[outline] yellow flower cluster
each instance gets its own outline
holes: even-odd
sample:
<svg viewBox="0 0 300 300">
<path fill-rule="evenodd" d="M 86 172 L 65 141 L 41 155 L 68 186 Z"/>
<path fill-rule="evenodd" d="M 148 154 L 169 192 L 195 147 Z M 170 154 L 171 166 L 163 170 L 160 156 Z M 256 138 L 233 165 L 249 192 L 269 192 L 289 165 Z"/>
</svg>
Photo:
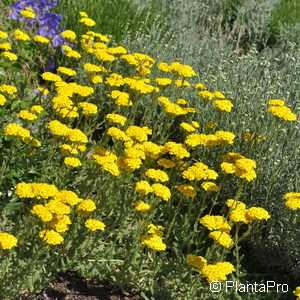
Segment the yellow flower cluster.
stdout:
<svg viewBox="0 0 300 300">
<path fill-rule="evenodd" d="M 285 205 L 289 208 L 293 210 L 295 210 L 300 209 L 300 193 L 292 192 L 286 194 L 282 197 L 286 200 Z"/>
<path fill-rule="evenodd" d="M 140 201 L 135 202 L 135 210 L 138 211 L 142 212 L 146 212 L 150 210 L 151 210 L 151 206 L 143 201 L 140 200 Z"/>
<path fill-rule="evenodd" d="M 39 35 L 37 35 L 33 37 L 33 40 L 39 43 L 44 44 L 49 44 L 50 42 L 51 41 L 47 38 Z"/>
<path fill-rule="evenodd" d="M 18 239 L 14 236 L 10 234 L 4 232 L 0 232 L 0 249 L 2 249 L 7 250 L 12 248 L 16 246 L 18 241 Z"/>
<path fill-rule="evenodd" d="M 203 182 L 201 185 L 201 186 L 205 191 L 209 191 L 209 192 L 213 191 L 214 192 L 218 192 L 220 189 L 221 188 L 218 186 L 213 182 L 206 181 L 208 182 Z"/>
<path fill-rule="evenodd" d="M 90 18 L 88 16 L 85 12 L 80 12 L 81 18 L 79 20 L 80 23 L 82 23 L 87 26 L 91 27 L 96 25 L 96 22 Z"/>
<path fill-rule="evenodd" d="M 228 199 L 225 204 L 230 208 L 229 219 L 232 221 L 237 222 L 241 222 L 247 224 L 254 222 L 252 221 L 264 220 L 268 220 L 270 217 L 269 213 L 264 209 L 260 207 L 252 207 L 248 209 L 247 208 L 245 204 L 243 202 L 232 199 Z"/>
<path fill-rule="evenodd" d="M 65 38 L 69 40 L 70 41 L 72 41 L 76 39 L 76 35 L 74 31 L 70 30 L 66 30 L 62 32 L 61 31 L 60 35 Z"/>
<path fill-rule="evenodd" d="M 210 231 L 217 230 L 219 231 L 228 233 L 231 229 L 231 227 L 224 217 L 219 215 L 206 215 L 200 219 L 199 220 L 200 224 L 201 224 L 210 230 Z"/>
<path fill-rule="evenodd" d="M 214 264 L 207 264 L 207 260 L 203 257 L 190 254 L 186 257 L 188 263 L 192 265 L 194 267 L 206 278 L 208 282 L 226 280 L 228 275 L 232 273 L 235 270 L 233 265 L 231 263 L 227 262 L 218 262 Z"/>
<path fill-rule="evenodd" d="M 0 92 L 3 92 L 8 94 L 9 95 L 14 95 L 18 91 L 16 87 L 12 85 L 8 85 L 4 84 L 2 85 L 0 85 Z"/>
<path fill-rule="evenodd" d="M 183 170 L 182 176 L 184 179 L 193 180 L 213 180 L 217 178 L 218 176 L 217 172 L 211 169 L 209 169 L 209 167 L 201 162 L 196 162 L 198 163 L 195 163 L 184 171 Z"/>
<path fill-rule="evenodd" d="M 157 197 L 161 198 L 166 201 L 170 199 L 171 195 L 170 189 L 167 187 L 159 183 L 155 183 L 151 185 L 146 181 L 140 181 L 136 183 L 136 185 L 135 190 L 140 193 L 144 195 L 146 195 L 150 193 L 154 193 Z"/>
<path fill-rule="evenodd" d="M 169 180 L 169 177 L 167 173 L 161 170 L 155 169 L 148 169 L 145 173 L 145 175 L 156 181 L 161 182 L 165 182 Z"/>
<path fill-rule="evenodd" d="M 54 197 L 58 192 L 58 190 L 54 185 L 43 183 L 29 183 L 21 182 L 23 183 L 18 183 L 15 187 L 15 193 L 21 198 L 29 198 L 46 199 L 50 197 Z"/>
<path fill-rule="evenodd" d="M 65 164 L 72 167 L 77 167 L 82 166 L 82 165 L 81 161 L 77 158 L 73 157 L 65 157 L 64 160 L 64 164 Z"/>
<path fill-rule="evenodd" d="M 59 191 L 55 186 L 43 183 L 18 183 L 15 188 L 15 193 L 21 198 L 29 198 L 46 199 L 51 198 L 47 203 L 34 205 L 31 211 L 32 214 L 37 216 L 48 228 L 40 231 L 39 235 L 47 244 L 56 245 L 61 243 L 65 240 L 59 233 L 66 232 L 69 228 L 69 226 L 72 222 L 69 216 L 71 212 L 71 206 L 77 205 L 77 212 L 83 216 L 89 216 L 96 209 L 96 205 L 92 200 L 79 198 L 76 193 L 66 190 Z M 85 226 L 91 230 L 103 230 L 105 227 L 104 223 L 97 220 L 91 220 L 86 221 Z"/>
<path fill-rule="evenodd" d="M 228 233 L 222 231 L 216 230 L 217 231 L 210 232 L 209 237 L 213 239 L 219 244 L 224 247 L 227 248 L 231 247 L 234 243 L 233 244 L 233 239 L 231 237 Z"/>
<path fill-rule="evenodd" d="M 300 298 L 300 286 L 296 287 L 296 288 L 293 292 L 293 294 L 298 298 L 295 300 L 299 300 Z"/>
<path fill-rule="evenodd" d="M 94 219 L 88 219 L 87 221 L 86 219 L 85 226 L 92 231 L 100 230 L 103 231 L 105 229 L 106 225 L 102 222 L 98 220 Z"/>
<path fill-rule="evenodd" d="M 176 186 L 177 187 L 175 188 L 179 191 L 185 196 L 194 198 L 197 194 L 196 190 L 193 186 L 189 185 L 180 185 Z"/>
<path fill-rule="evenodd" d="M 253 160 L 246 158 L 242 155 L 237 153 L 230 152 L 222 157 L 223 158 L 223 162 L 221 164 L 221 168 L 225 173 L 234 174 L 238 177 L 244 179 L 248 181 L 251 181 L 255 179 L 257 175 L 254 169 L 256 168 L 256 162 Z"/>
<path fill-rule="evenodd" d="M 20 118 L 25 120 L 29 120 L 31 121 L 37 119 L 37 115 L 29 111 L 25 110 L 22 110 L 16 115 Z"/>
<path fill-rule="evenodd" d="M 216 133 L 214 134 L 191 134 L 186 137 L 185 144 L 186 144 L 191 147 L 196 147 L 200 145 L 207 146 L 215 146 L 220 145 L 233 144 L 236 136 L 232 132 L 226 131 L 216 131 Z"/>
<path fill-rule="evenodd" d="M 272 106 L 270 106 L 268 107 L 268 111 L 272 113 L 275 116 L 283 119 L 287 121 L 294 121 L 297 119 L 297 115 L 293 113 L 289 107 L 285 106 L 285 104 L 284 100 L 279 99 L 276 99 L 272 100 L 268 100 L 268 104 Z"/>
<path fill-rule="evenodd" d="M 14 34 L 16 39 L 18 40 L 27 41 L 25 40 L 30 40 L 30 39 L 29 35 L 22 31 L 18 29 L 17 29 L 15 30 L 14 30 L 13 34 Z"/>
<path fill-rule="evenodd" d="M 26 17 L 27 18 L 32 19 L 30 18 L 35 18 L 35 14 L 33 9 L 29 7 L 25 7 L 25 10 L 23 10 L 19 13 L 22 15 Z"/>
<path fill-rule="evenodd" d="M 181 107 L 180 105 L 173 103 L 166 97 L 158 97 L 157 100 L 162 103 L 163 103 L 164 107 L 164 111 L 173 115 L 185 115 L 189 113 L 194 113 L 195 111 L 195 109 L 191 107 Z M 184 100 L 182 99 L 177 99 L 180 100 Z M 182 103 L 182 101 L 178 102 L 181 103 Z M 185 102 L 184 103 L 185 105 Z"/>
<path fill-rule="evenodd" d="M 194 121 L 192 121 L 191 124 L 184 122 L 183 121 L 180 125 L 182 129 L 183 128 L 185 131 L 189 132 L 193 132 L 200 126 L 198 122 Z"/>
<path fill-rule="evenodd" d="M 183 77 L 192 77 L 196 76 L 196 73 L 191 66 L 187 65 L 184 65 L 178 62 L 172 62 L 171 64 L 167 64 L 167 63 L 162 62 L 158 64 L 158 69 L 159 69 L 165 72 L 173 72 Z"/>
<path fill-rule="evenodd" d="M 149 225 L 148 226 L 148 230 L 146 235 L 141 236 L 141 243 L 151 249 L 158 251 L 162 251 L 166 250 L 166 244 L 162 241 L 164 227 L 160 226 L 156 226 L 156 225 L 151 224 Z"/>
</svg>

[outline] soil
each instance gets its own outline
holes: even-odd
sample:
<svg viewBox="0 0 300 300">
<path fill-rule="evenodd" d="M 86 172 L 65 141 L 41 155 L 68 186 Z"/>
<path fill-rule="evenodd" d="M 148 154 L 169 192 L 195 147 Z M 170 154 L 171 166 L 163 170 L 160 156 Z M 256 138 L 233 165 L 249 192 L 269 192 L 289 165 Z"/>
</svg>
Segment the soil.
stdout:
<svg viewBox="0 0 300 300">
<path fill-rule="evenodd" d="M 100 281 L 93 279 L 88 280 L 80 276 L 76 272 L 70 271 L 62 272 L 57 274 L 55 281 L 50 284 L 50 287 L 44 289 L 36 296 L 36 300 L 93 300 L 141 300 L 140 296 L 135 294 L 125 295 L 118 289 L 114 287 L 106 281 Z"/>
</svg>

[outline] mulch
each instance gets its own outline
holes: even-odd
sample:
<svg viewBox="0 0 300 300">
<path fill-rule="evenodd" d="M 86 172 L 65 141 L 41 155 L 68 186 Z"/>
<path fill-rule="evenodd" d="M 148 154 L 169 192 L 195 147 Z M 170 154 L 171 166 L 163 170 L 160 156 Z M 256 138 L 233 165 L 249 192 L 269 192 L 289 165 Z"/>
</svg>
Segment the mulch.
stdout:
<svg viewBox="0 0 300 300">
<path fill-rule="evenodd" d="M 44 289 L 36 296 L 35 300 L 100 300 L 141 300 L 141 297 L 139 295 L 135 294 L 124 295 L 120 290 L 112 286 L 109 282 L 105 281 L 99 281 L 95 279 L 86 279 L 82 277 L 73 271 L 67 271 L 58 273 L 55 280 L 48 287 Z"/>
</svg>

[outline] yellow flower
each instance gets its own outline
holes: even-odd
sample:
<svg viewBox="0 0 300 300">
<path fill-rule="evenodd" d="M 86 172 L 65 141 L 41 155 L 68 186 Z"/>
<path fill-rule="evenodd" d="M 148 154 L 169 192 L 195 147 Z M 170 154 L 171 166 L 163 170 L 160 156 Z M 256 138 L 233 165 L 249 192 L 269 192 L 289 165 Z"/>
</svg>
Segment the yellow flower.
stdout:
<svg viewBox="0 0 300 300">
<path fill-rule="evenodd" d="M 106 72 L 108 71 L 105 67 L 92 64 L 88 63 L 85 63 L 83 66 L 86 71 L 91 72 Z"/>
<path fill-rule="evenodd" d="M 29 183 L 21 182 L 23 183 L 18 183 L 15 187 L 15 193 L 21 198 L 29 198 L 46 199 L 54 196 L 58 193 L 58 189 L 54 185 L 43 183 Z"/>
<path fill-rule="evenodd" d="M 15 36 L 17 40 L 24 40 L 22 41 L 30 40 L 30 39 L 29 35 L 18 29 L 17 29 L 13 31 L 13 33 Z"/>
<path fill-rule="evenodd" d="M 231 112 L 233 106 L 234 106 L 232 102 L 228 100 L 216 100 L 212 102 L 214 103 L 213 104 L 218 108 L 221 110 L 228 112 Z"/>
<path fill-rule="evenodd" d="M 22 110 L 17 114 L 17 118 L 18 117 L 22 119 L 29 120 L 31 121 L 34 120 L 38 118 L 37 115 L 26 110 Z"/>
<path fill-rule="evenodd" d="M 217 230 L 218 231 L 214 231 L 209 234 L 209 237 L 213 239 L 219 244 L 227 248 L 231 247 L 233 245 L 233 241 L 230 235 L 225 232 Z"/>
<path fill-rule="evenodd" d="M 121 115 L 117 114 L 107 114 L 106 117 L 109 121 L 119 124 L 124 125 L 127 119 L 127 118 Z"/>
<path fill-rule="evenodd" d="M 67 126 L 68 125 L 63 124 L 60 122 L 56 120 L 53 120 L 48 123 L 48 127 L 52 134 L 55 135 L 66 137 L 70 134 L 69 133 L 72 129 Z"/>
<path fill-rule="evenodd" d="M 41 231 L 40 231 L 39 235 L 47 244 L 56 245 L 61 244 L 64 240 L 64 238 L 57 232 L 53 230 L 50 230 L 46 229 Z"/>
<path fill-rule="evenodd" d="M 61 31 L 60 35 L 65 38 L 69 40 L 74 40 L 76 39 L 76 35 L 74 31 L 68 30 L 66 30 L 62 32 Z"/>
<path fill-rule="evenodd" d="M 163 86 L 170 85 L 172 83 L 172 79 L 166 78 L 155 78 L 154 81 L 159 85 Z"/>
<path fill-rule="evenodd" d="M 153 192 L 153 190 L 148 181 L 140 181 L 136 183 L 135 191 L 140 193 L 146 195 L 149 193 Z"/>
<path fill-rule="evenodd" d="M 96 22 L 90 18 L 86 17 L 84 17 L 80 19 L 79 22 L 80 22 L 87 26 L 91 27 L 96 25 Z"/>
<path fill-rule="evenodd" d="M 77 212 L 80 214 L 84 216 L 88 216 L 89 215 L 96 209 L 96 205 L 95 205 L 94 201 L 87 199 L 81 201 L 77 208 Z"/>
<path fill-rule="evenodd" d="M 42 106 L 38 105 L 33 105 L 30 109 L 30 111 L 35 113 L 39 114 L 44 111 L 44 108 Z"/>
<path fill-rule="evenodd" d="M 212 100 L 214 97 L 214 93 L 212 93 L 208 91 L 204 90 L 205 91 L 199 91 L 198 94 L 200 97 L 208 100 Z"/>
<path fill-rule="evenodd" d="M 89 74 L 87 76 L 90 81 L 95 84 L 101 83 L 103 82 L 103 78 L 99 75 Z"/>
<path fill-rule="evenodd" d="M 28 7 L 25 7 L 25 10 L 23 10 L 19 13 L 22 15 L 26 17 L 27 18 L 32 19 L 30 18 L 35 18 L 35 14 L 32 8 Z"/>
<path fill-rule="evenodd" d="M 184 179 L 193 180 L 205 180 L 209 179 L 213 180 L 217 178 L 218 177 L 218 173 L 213 170 L 208 168 L 208 166 L 200 162 L 196 163 L 193 164 L 193 165 L 189 167 L 184 171 L 183 170 L 182 176 Z"/>
<path fill-rule="evenodd" d="M 51 213 L 62 215 L 65 215 L 70 214 L 71 211 L 69 206 L 65 204 L 58 200 L 53 199 L 46 203 L 45 206 Z"/>
<path fill-rule="evenodd" d="M 151 210 L 151 206 L 148 204 L 142 201 L 138 201 L 136 202 L 135 203 L 135 210 L 138 211 L 142 212 L 146 212 L 150 210 Z"/>
<path fill-rule="evenodd" d="M 184 129 L 184 130 L 188 132 L 192 132 L 196 130 L 196 128 L 192 125 L 189 124 L 185 122 L 182 122 L 180 125 L 180 127 Z"/>
<path fill-rule="evenodd" d="M 176 189 L 180 191 L 183 195 L 187 196 L 195 198 L 193 197 L 195 197 L 197 193 L 194 187 L 190 185 L 180 185 L 176 186 Z"/>
<path fill-rule="evenodd" d="M 126 130 L 125 132 L 127 136 L 136 140 L 140 142 L 143 142 L 148 140 L 148 135 L 152 134 L 152 130 L 149 128 L 145 126 L 144 127 L 134 126 L 129 126 Z"/>
<path fill-rule="evenodd" d="M 33 37 L 33 40 L 40 43 L 45 44 L 49 44 L 50 42 L 51 41 L 47 38 L 39 35 L 37 35 Z"/>
<path fill-rule="evenodd" d="M 293 292 L 293 294 L 298 298 L 296 299 L 300 299 L 300 286 L 296 288 Z"/>
<path fill-rule="evenodd" d="M 3 106 L 7 101 L 7 100 L 1 93 L 0 95 L 0 106 Z"/>
<path fill-rule="evenodd" d="M 93 116 L 97 114 L 98 113 L 98 109 L 96 105 L 91 103 L 85 102 L 79 102 L 78 105 L 82 110 L 82 113 L 87 116 Z"/>
<path fill-rule="evenodd" d="M 292 112 L 291 109 L 286 106 L 275 105 L 277 106 L 272 106 L 268 108 L 268 111 L 272 113 L 275 116 L 283 119 L 287 121 L 294 121 L 297 119 L 297 115 Z"/>
<path fill-rule="evenodd" d="M 245 213 L 246 219 L 251 222 L 253 221 L 262 220 L 266 220 L 270 218 L 270 216 L 268 212 L 264 209 L 260 207 L 252 207 L 248 209 L 247 209 Z"/>
<path fill-rule="evenodd" d="M 79 12 L 80 16 L 83 17 L 88 17 L 88 14 L 85 12 Z"/>
<path fill-rule="evenodd" d="M 54 196 L 54 200 L 61 201 L 61 202 L 72 206 L 72 205 L 76 205 L 82 201 L 82 199 L 77 196 L 76 193 L 73 192 L 68 190 L 61 190 Z"/>
<path fill-rule="evenodd" d="M 285 205 L 289 208 L 293 210 L 300 209 L 300 193 L 291 192 L 286 194 L 282 197 L 286 200 Z"/>
<path fill-rule="evenodd" d="M 6 39 L 8 36 L 9 35 L 5 32 L 0 30 L 0 38 L 2 39 Z"/>
<path fill-rule="evenodd" d="M 64 232 L 68 230 L 69 229 L 69 225 L 72 224 L 70 217 L 67 215 L 57 215 L 59 214 L 55 215 L 53 219 L 49 222 L 47 222 L 47 225 L 54 229 L 58 232 Z"/>
<path fill-rule="evenodd" d="M 100 230 L 103 231 L 105 229 L 106 225 L 102 222 L 98 220 L 94 219 L 89 219 L 85 221 L 85 226 L 92 231 Z"/>
<path fill-rule="evenodd" d="M 186 256 L 187 262 L 200 271 L 206 264 L 207 266 L 207 261 L 204 257 L 200 256 L 197 256 L 195 255 L 190 254 Z"/>
<path fill-rule="evenodd" d="M 4 92 L 10 95 L 12 95 L 16 93 L 17 93 L 17 89 L 16 87 L 11 85 L 7 85 L 3 84 L 4 85 L 0 85 L 0 92 Z"/>
<path fill-rule="evenodd" d="M 65 164 L 72 167 L 77 167 L 82 166 L 82 165 L 81 161 L 77 158 L 73 157 L 67 157 L 65 158 L 64 159 L 64 164 Z"/>
<path fill-rule="evenodd" d="M 163 167 L 166 168 L 172 168 L 176 166 L 175 162 L 171 161 L 173 160 L 163 158 L 161 160 L 160 158 L 157 162 L 158 165 Z"/>
<path fill-rule="evenodd" d="M 70 68 L 62 67 L 58 67 L 57 70 L 59 72 L 69 76 L 74 76 L 78 73 L 76 71 Z"/>
<path fill-rule="evenodd" d="M 151 249 L 158 251 L 162 251 L 166 250 L 166 244 L 163 242 L 162 237 L 159 236 L 155 234 L 146 234 L 148 235 L 143 235 L 141 238 L 141 243 Z"/>
<path fill-rule="evenodd" d="M 159 183 L 154 183 L 156 184 L 152 184 L 151 187 L 153 189 L 153 193 L 157 196 L 161 198 L 165 201 L 167 201 L 169 200 L 171 196 L 171 192 L 170 192 L 169 188 Z"/>
<path fill-rule="evenodd" d="M 7 250 L 12 248 L 16 246 L 18 241 L 18 239 L 14 236 L 10 234 L 2 232 L 0 234 L 0 249 L 2 249 Z"/>
<path fill-rule="evenodd" d="M 39 205 L 34 205 L 31 211 L 31 213 L 39 217 L 43 222 L 47 222 L 52 220 L 53 219 L 53 215 L 52 214 L 45 206 L 38 204 Z"/>
<path fill-rule="evenodd" d="M 200 224 L 201 224 L 206 227 L 210 230 L 218 230 L 223 232 L 228 232 L 231 230 L 231 226 L 228 223 L 223 216 L 215 215 L 206 215 L 200 219 L 199 220 Z"/>
<path fill-rule="evenodd" d="M 6 42 L 4 43 L 0 43 L 0 49 L 7 51 L 12 49 L 12 47 L 10 43 Z"/>
<path fill-rule="evenodd" d="M 184 145 L 180 143 L 172 142 L 166 142 L 164 145 L 164 147 L 167 151 L 170 154 L 175 156 L 179 159 L 187 158 L 190 157 L 190 153 L 189 153 Z"/>
<path fill-rule="evenodd" d="M 285 101 L 281 99 L 270 99 L 272 100 L 268 100 L 267 103 L 270 105 L 274 105 L 283 106 L 285 105 Z"/>
<path fill-rule="evenodd" d="M 169 176 L 164 171 L 160 170 L 152 169 L 148 169 L 145 173 L 145 175 L 155 180 L 156 181 L 161 182 L 165 182 L 169 180 Z"/>
<path fill-rule="evenodd" d="M 206 191 L 211 191 L 218 192 L 220 190 L 220 186 L 219 188 L 214 182 L 203 182 L 201 185 L 202 188 Z"/>
<path fill-rule="evenodd" d="M 174 84 L 179 87 L 189 87 L 190 85 L 190 83 L 189 82 L 185 80 L 177 79 L 178 80 L 174 80 Z"/>
<path fill-rule="evenodd" d="M 206 88 L 205 84 L 202 83 L 198 83 L 194 85 L 195 88 L 199 90 L 205 90 Z"/>
<path fill-rule="evenodd" d="M 236 136 L 235 134 L 228 131 L 216 131 L 215 135 L 224 143 L 227 144 L 233 144 L 234 140 Z"/>
<path fill-rule="evenodd" d="M 231 263 L 227 262 L 217 262 L 219 263 L 205 265 L 201 270 L 201 274 L 206 277 L 207 281 L 210 282 L 224 280 L 226 280 L 228 275 L 234 271 L 234 267 Z"/>
<path fill-rule="evenodd" d="M 225 95 L 222 93 L 217 91 L 213 93 L 215 99 L 216 98 L 221 99 L 225 99 Z"/>
<path fill-rule="evenodd" d="M 116 127 L 110 127 L 107 132 L 107 134 L 115 138 L 116 139 L 126 142 L 126 141 L 130 141 L 131 140 L 130 137 L 127 136 L 125 132 Z"/>
<path fill-rule="evenodd" d="M 114 99 L 116 104 L 120 106 L 132 106 L 133 104 L 131 100 L 129 100 L 129 94 L 125 92 L 122 92 L 117 90 L 113 90 L 110 95 L 111 98 Z"/>
<path fill-rule="evenodd" d="M 4 129 L 4 133 L 5 135 L 18 136 L 24 138 L 30 137 L 30 132 L 29 130 L 24 128 L 20 125 L 15 123 L 8 123 Z"/>
<path fill-rule="evenodd" d="M 7 58 L 11 61 L 14 61 L 18 59 L 18 56 L 15 54 L 11 52 L 5 51 L 6 52 L 2 52 L 2 55 Z"/>
<path fill-rule="evenodd" d="M 62 81 L 61 77 L 60 76 L 50 72 L 45 72 L 41 74 L 41 76 L 44 80 L 49 81 L 57 82 L 58 81 Z"/>
</svg>

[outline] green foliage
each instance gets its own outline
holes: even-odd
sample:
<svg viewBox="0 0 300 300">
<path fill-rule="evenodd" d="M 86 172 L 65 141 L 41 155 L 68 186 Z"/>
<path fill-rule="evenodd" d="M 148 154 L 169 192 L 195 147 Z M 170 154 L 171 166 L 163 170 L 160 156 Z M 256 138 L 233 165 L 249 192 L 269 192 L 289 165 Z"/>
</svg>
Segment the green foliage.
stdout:
<svg viewBox="0 0 300 300">
<path fill-rule="evenodd" d="M 73 29 L 77 34 L 82 34 L 83 30 L 74 16 L 78 16 L 79 11 L 85 11 L 97 23 L 95 30 L 100 31 L 104 34 L 110 35 L 114 37 L 114 41 L 118 43 L 128 34 L 132 35 L 139 31 L 147 32 L 151 26 L 161 27 L 163 24 L 160 18 L 164 18 L 162 7 L 159 8 L 155 5 L 151 5 L 149 9 L 141 8 L 132 1 L 126 0 L 60 0 L 57 8 L 57 12 L 64 12 L 63 26 Z"/>
</svg>

